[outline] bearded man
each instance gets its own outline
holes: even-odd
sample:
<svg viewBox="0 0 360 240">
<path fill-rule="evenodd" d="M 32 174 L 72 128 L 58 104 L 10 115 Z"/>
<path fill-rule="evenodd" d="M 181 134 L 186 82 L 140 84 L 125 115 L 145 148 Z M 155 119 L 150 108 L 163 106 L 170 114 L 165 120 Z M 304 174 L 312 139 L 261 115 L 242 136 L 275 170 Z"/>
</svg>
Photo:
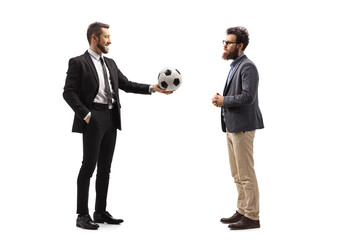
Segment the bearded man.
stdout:
<svg viewBox="0 0 360 240">
<path fill-rule="evenodd" d="M 241 229 L 260 228 L 259 213 L 259 193 L 257 180 L 254 168 L 253 149 L 253 142 L 255 134 L 255 130 L 264 128 L 263 120 L 258 103 L 258 91 L 259 77 L 257 69 L 254 63 L 248 59 L 244 52 L 249 42 L 249 37 L 247 29 L 243 27 L 235 27 L 227 29 L 227 35 L 224 41 L 224 52 L 222 58 L 225 60 L 233 60 L 231 64 L 231 68 L 224 88 L 223 95 L 215 94 L 212 100 L 213 105 L 221 108 L 221 124 L 223 132 L 226 132 L 231 174 L 238 190 L 237 209 L 234 215 L 228 218 L 222 218 L 220 222 L 228 224 L 231 229 Z"/>
</svg>

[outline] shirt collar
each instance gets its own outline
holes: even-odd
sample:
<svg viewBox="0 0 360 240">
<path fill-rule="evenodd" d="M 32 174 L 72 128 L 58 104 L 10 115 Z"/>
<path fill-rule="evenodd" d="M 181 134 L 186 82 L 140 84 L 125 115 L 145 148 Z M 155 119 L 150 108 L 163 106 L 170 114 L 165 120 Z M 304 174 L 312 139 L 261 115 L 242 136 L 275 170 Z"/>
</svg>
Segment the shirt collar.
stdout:
<svg viewBox="0 0 360 240">
<path fill-rule="evenodd" d="M 240 60 L 243 56 L 245 56 L 244 52 L 243 54 L 240 55 L 237 59 L 232 62 L 230 66 L 231 66 L 231 68 L 235 67 L 235 66 Z"/>
<path fill-rule="evenodd" d="M 97 53 L 90 49 L 88 49 L 88 51 L 91 56 L 98 61 L 99 61 L 101 56 L 97 54 Z"/>
</svg>

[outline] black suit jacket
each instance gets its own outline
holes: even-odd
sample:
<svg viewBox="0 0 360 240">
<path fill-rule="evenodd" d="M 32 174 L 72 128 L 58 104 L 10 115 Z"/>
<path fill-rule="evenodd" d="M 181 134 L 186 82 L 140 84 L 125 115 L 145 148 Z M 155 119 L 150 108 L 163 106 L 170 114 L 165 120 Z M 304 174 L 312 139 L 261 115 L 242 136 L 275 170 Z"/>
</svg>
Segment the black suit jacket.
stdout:
<svg viewBox="0 0 360 240">
<path fill-rule="evenodd" d="M 239 59 L 236 60 L 235 65 L 228 84 L 226 84 L 223 93 L 224 99 L 223 108 L 225 117 L 221 116 L 222 130 L 226 133 L 226 129 L 232 133 L 247 131 L 264 128 L 262 116 L 258 103 L 258 92 L 259 76 L 255 64 L 244 55 Z"/>
<path fill-rule="evenodd" d="M 70 106 L 74 110 L 75 114 L 72 130 L 74 132 L 78 132 L 82 133 L 87 123 L 84 120 L 85 116 L 91 111 L 91 105 L 99 90 L 99 79 L 91 57 L 87 50 L 84 54 L 70 59 L 64 89 L 63 96 L 65 100 Z M 129 81 L 118 68 L 114 60 L 104 57 L 104 59 L 110 74 L 110 78 L 118 111 L 117 128 L 121 131 L 121 122 L 120 111 L 121 105 L 118 90 L 120 88 L 126 92 L 130 92 L 142 94 L 150 94 L 148 84 L 142 84 Z"/>
</svg>

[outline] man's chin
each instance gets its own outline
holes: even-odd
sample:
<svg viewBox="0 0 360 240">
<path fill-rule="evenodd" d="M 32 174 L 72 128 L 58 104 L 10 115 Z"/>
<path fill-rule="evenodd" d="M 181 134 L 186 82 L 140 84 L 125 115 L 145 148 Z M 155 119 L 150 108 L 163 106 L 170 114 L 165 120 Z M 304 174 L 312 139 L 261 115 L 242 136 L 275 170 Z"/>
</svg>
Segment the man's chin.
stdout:
<svg viewBox="0 0 360 240">
<path fill-rule="evenodd" d="M 228 53 L 226 52 L 224 52 L 222 56 L 223 60 L 228 60 L 228 59 L 227 56 L 228 58 Z"/>
<path fill-rule="evenodd" d="M 222 56 L 223 59 L 226 60 L 236 60 L 238 56 L 233 52 L 227 52 L 225 50 Z"/>
<path fill-rule="evenodd" d="M 109 52 L 109 48 L 101 45 L 99 43 L 97 46 L 100 51 L 105 54 L 107 54 Z"/>
</svg>

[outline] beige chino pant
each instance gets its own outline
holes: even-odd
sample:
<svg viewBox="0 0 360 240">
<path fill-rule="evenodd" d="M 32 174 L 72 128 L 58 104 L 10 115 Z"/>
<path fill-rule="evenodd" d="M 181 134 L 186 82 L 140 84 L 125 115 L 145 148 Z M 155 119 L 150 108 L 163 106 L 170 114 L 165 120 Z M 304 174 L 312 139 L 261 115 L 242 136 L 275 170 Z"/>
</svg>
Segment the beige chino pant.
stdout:
<svg viewBox="0 0 360 240">
<path fill-rule="evenodd" d="M 239 213 L 253 220 L 259 220 L 259 193 L 256 175 L 254 167 L 253 150 L 253 142 L 255 134 L 255 130 L 253 131 L 242 132 L 236 133 L 231 133 L 227 132 L 227 138 L 229 158 L 230 162 L 231 174 L 234 179 L 237 188 L 238 194 L 238 198 L 237 205 Z"/>
</svg>

